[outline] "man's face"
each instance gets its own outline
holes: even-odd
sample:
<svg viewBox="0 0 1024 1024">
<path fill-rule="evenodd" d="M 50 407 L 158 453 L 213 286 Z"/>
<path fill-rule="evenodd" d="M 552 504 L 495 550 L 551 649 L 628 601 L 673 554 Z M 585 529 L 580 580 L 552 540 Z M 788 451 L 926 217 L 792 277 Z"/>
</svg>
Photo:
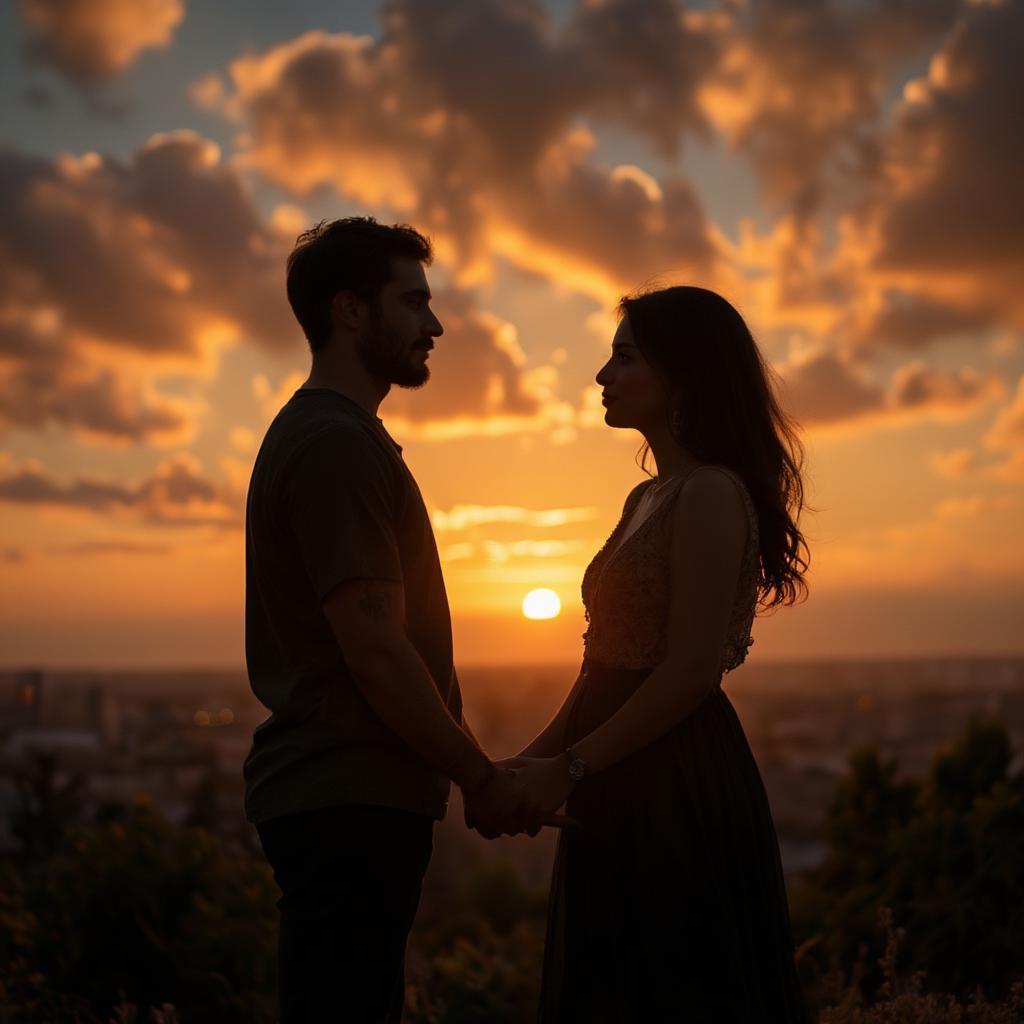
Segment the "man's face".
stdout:
<svg viewBox="0 0 1024 1024">
<path fill-rule="evenodd" d="M 365 366 L 375 376 L 402 387 L 415 388 L 423 385 L 429 378 L 428 353 L 434 347 L 433 339 L 443 334 L 443 327 L 429 307 L 431 296 L 423 265 L 417 261 L 404 259 L 393 261 L 394 277 L 381 289 L 378 310 L 372 310 L 368 330 L 357 340 L 357 348 Z"/>
</svg>

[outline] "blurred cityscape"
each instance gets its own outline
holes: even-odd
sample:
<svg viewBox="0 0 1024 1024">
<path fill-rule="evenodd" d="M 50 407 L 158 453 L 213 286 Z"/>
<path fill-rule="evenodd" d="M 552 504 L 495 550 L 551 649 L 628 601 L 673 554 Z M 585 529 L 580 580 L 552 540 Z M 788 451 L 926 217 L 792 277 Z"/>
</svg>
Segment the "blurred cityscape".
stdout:
<svg viewBox="0 0 1024 1024">
<path fill-rule="evenodd" d="M 231 843 L 257 850 L 255 832 L 243 818 L 241 765 L 250 747 L 252 730 L 268 713 L 252 696 L 244 672 L 156 672 L 46 671 L 30 668 L 0 672 L 0 857 L 19 845 L 10 823 L 40 793 L 63 793 L 71 817 L 90 822 L 104 806 L 126 804 L 139 794 L 148 798 L 175 824 L 201 824 Z M 818 863 L 824 851 L 819 831 L 828 799 L 852 749 L 870 743 L 899 760 L 901 774 L 924 776 L 934 753 L 958 733 L 973 710 L 986 711 L 1004 721 L 1017 752 L 1024 750 L 1024 657 L 900 661 L 748 663 L 725 679 L 725 688 L 739 713 L 768 790 L 787 875 Z M 512 669 L 462 669 L 460 675 L 468 719 L 492 756 L 515 754 L 546 723 L 575 677 L 574 667 L 547 666 Z M 525 883 L 542 886 L 549 872 L 555 832 L 546 828 L 537 839 L 507 837 L 490 844 L 465 830 L 455 788 L 448 816 L 438 831 L 434 860 L 447 860 L 472 847 L 488 847 L 516 865 Z"/>
</svg>

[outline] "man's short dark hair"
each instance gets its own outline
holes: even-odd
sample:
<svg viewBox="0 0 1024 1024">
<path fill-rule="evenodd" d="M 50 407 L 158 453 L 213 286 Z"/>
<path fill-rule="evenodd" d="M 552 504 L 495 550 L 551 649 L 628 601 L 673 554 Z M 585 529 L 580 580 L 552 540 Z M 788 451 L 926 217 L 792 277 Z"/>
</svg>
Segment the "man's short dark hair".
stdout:
<svg viewBox="0 0 1024 1024">
<path fill-rule="evenodd" d="M 338 291 L 349 290 L 375 308 L 378 304 L 380 291 L 393 277 L 392 260 L 397 259 L 412 259 L 428 265 L 433 261 L 431 242 L 412 227 L 404 224 L 388 225 L 378 223 L 373 217 L 351 217 L 330 221 L 323 221 L 299 235 L 286 263 L 286 283 L 288 300 L 312 350 L 317 351 L 328 343 L 331 333 L 331 304 Z"/>
</svg>

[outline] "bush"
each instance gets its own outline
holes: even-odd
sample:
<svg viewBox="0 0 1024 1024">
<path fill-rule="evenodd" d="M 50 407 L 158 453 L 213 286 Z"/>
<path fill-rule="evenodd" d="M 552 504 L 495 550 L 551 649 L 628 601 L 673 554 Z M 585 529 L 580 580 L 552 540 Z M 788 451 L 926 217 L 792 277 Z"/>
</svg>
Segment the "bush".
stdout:
<svg viewBox="0 0 1024 1024">
<path fill-rule="evenodd" d="M 10 864 L 4 868 L 0 965 L 6 980 L 1 997 L 10 1021 L 25 1022 L 79 1019 L 84 1024 L 105 1023 L 120 1003 L 138 1004 L 144 1011 L 169 1003 L 187 1009 L 190 1023 L 271 1021 L 276 1007 L 276 889 L 268 866 L 255 860 L 227 858 L 215 836 L 199 828 L 174 829 L 150 804 L 137 803 L 123 820 L 69 831 L 64 845 L 35 869 L 18 873 Z"/>
<path fill-rule="evenodd" d="M 1011 759 L 1008 735 L 1002 724 L 974 715 L 951 750 L 936 754 L 926 781 L 897 781 L 895 762 L 882 760 L 876 748 L 868 747 L 850 755 L 850 775 L 839 784 L 826 816 L 825 833 L 828 849 L 823 863 L 793 888 L 791 903 L 795 934 L 808 938 L 801 972 L 815 985 L 835 965 L 867 961 L 858 983 L 864 998 L 871 998 L 883 984 L 881 965 L 885 942 L 874 926 L 878 906 L 888 906 L 900 928 L 913 938 L 913 947 L 900 949 L 901 967 L 920 974 L 923 988 L 966 998 L 978 988 L 990 998 L 1006 999 L 1013 982 L 1024 974 L 1024 776 L 1008 776 Z"/>
</svg>

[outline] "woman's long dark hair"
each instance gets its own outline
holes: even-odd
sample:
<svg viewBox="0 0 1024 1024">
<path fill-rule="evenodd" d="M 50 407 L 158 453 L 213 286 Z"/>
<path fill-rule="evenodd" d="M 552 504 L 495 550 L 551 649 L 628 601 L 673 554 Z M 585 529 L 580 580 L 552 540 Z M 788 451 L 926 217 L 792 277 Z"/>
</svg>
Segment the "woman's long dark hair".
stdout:
<svg viewBox="0 0 1024 1024">
<path fill-rule="evenodd" d="M 619 315 L 627 317 L 637 346 L 663 379 L 669 396 L 670 425 L 677 440 L 700 461 L 728 466 L 743 479 L 754 503 L 759 521 L 761 572 L 759 605 L 764 609 L 796 602 L 798 591 L 806 597 L 805 573 L 809 565 L 809 550 L 797 522 L 805 503 L 802 477 L 804 449 L 797 435 L 798 424 L 782 410 L 772 389 L 775 371 L 765 362 L 746 324 L 736 309 L 717 293 L 700 287 L 674 286 L 624 297 L 619 304 Z M 649 450 L 646 441 L 640 453 L 644 471 Z"/>
</svg>

